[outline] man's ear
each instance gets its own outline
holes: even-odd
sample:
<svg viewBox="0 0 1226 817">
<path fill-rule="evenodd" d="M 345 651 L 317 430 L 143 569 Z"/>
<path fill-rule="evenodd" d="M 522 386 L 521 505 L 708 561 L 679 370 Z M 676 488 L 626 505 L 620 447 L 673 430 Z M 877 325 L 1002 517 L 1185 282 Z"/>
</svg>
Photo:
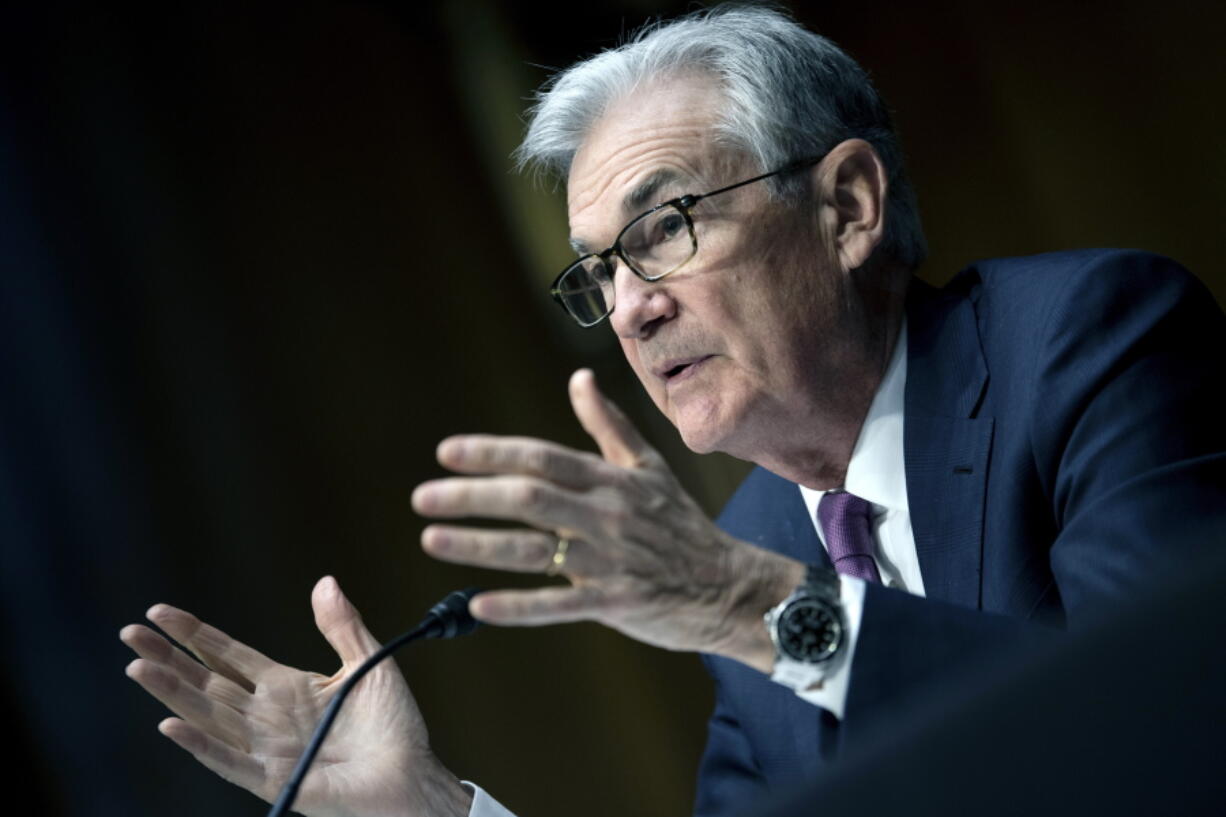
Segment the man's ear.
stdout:
<svg viewBox="0 0 1226 817">
<path fill-rule="evenodd" d="M 854 270 L 864 265 L 884 238 L 888 185 L 886 169 L 877 152 L 867 141 L 859 138 L 846 140 L 832 149 L 813 171 L 819 200 L 823 233 L 844 270 Z"/>
</svg>

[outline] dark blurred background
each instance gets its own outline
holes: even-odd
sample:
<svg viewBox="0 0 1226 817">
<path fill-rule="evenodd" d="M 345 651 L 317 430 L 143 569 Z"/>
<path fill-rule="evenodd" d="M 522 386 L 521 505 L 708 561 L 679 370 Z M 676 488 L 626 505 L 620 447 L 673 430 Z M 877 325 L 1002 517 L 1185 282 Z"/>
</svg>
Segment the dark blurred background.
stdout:
<svg viewBox="0 0 1226 817">
<path fill-rule="evenodd" d="M 331 673 L 336 660 L 314 629 L 307 594 L 319 575 L 336 574 L 379 638 L 399 633 L 450 587 L 540 583 L 432 562 L 416 546 L 422 523 L 407 506 L 412 486 L 441 472 L 431 456 L 438 439 L 461 430 L 530 434 L 588 447 L 564 397 L 568 373 L 589 364 L 713 513 L 745 470 L 728 458 L 689 456 L 638 389 L 607 331 L 578 331 L 548 299 L 544 288 L 568 257 L 563 194 L 508 171 L 526 97 L 549 71 L 614 43 L 648 17 L 692 9 L 692 2 L 457 2 L 162 5 L 154 11 L 51 2 L 0 12 L 0 536 L 6 737 L 19 750 L 13 776 L 45 815 L 261 815 L 266 806 L 209 774 L 154 730 L 165 711 L 122 675 L 130 656 L 115 634 L 158 600 L 187 608 L 283 661 Z M 1219 3 L 1006 4 L 944 0 L 927 3 L 789 3 L 801 21 L 841 43 L 869 69 L 896 113 L 933 252 L 923 277 L 940 283 L 973 258 L 1094 245 L 1140 247 L 1179 258 L 1226 300 L 1219 250 L 1226 202 L 1220 109 L 1226 96 L 1226 7 Z M 485 630 L 469 641 L 424 644 L 400 658 L 444 761 L 524 815 L 687 814 L 711 694 L 695 657 L 655 651 L 589 624 L 540 630 Z"/>
</svg>

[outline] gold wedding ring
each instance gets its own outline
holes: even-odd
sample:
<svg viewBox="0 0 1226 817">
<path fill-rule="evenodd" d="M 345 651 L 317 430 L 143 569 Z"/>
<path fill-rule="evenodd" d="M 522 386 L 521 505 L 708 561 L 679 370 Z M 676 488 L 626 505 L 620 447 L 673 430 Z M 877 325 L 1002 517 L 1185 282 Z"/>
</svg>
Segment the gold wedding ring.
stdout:
<svg viewBox="0 0 1226 817">
<path fill-rule="evenodd" d="M 565 563 L 570 542 L 569 538 L 563 537 L 559 537 L 554 553 L 550 562 L 545 571 L 546 575 L 556 575 L 561 571 Z"/>
</svg>

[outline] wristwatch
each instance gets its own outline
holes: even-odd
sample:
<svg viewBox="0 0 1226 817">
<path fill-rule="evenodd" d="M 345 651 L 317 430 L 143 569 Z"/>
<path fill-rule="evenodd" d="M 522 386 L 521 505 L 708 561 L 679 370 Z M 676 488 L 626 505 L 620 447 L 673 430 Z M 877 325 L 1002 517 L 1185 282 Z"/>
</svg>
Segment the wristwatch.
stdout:
<svg viewBox="0 0 1226 817">
<path fill-rule="evenodd" d="M 801 695 L 819 685 L 835 663 L 846 641 L 846 625 L 841 603 L 838 574 L 831 570 L 809 565 L 804 583 L 778 605 L 768 611 L 764 617 L 767 629 L 776 649 L 776 658 L 772 680 L 789 687 Z"/>
</svg>

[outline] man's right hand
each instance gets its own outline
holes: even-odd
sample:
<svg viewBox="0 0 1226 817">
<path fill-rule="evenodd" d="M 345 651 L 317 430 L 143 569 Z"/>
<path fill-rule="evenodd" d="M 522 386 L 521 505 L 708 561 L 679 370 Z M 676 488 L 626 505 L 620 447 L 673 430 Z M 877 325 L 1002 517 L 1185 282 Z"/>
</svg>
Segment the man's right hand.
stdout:
<svg viewBox="0 0 1226 817">
<path fill-rule="evenodd" d="M 159 730 L 220 776 L 272 803 L 289 777 L 328 703 L 349 674 L 380 646 L 364 625 L 359 614 L 330 576 L 318 581 L 311 596 L 317 626 L 343 663 L 331 677 L 281 665 L 183 611 L 162 603 L 151 608 L 146 617 L 203 661 L 199 664 L 147 626 L 132 624 L 122 630 L 119 638 L 140 656 L 127 666 L 127 674 L 180 717 L 162 720 Z M 299 791 L 293 810 L 311 817 L 347 815 L 467 815 L 472 797 L 430 752 L 426 726 L 399 669 L 392 660 L 385 660 L 358 683 L 344 705 Z"/>
</svg>

